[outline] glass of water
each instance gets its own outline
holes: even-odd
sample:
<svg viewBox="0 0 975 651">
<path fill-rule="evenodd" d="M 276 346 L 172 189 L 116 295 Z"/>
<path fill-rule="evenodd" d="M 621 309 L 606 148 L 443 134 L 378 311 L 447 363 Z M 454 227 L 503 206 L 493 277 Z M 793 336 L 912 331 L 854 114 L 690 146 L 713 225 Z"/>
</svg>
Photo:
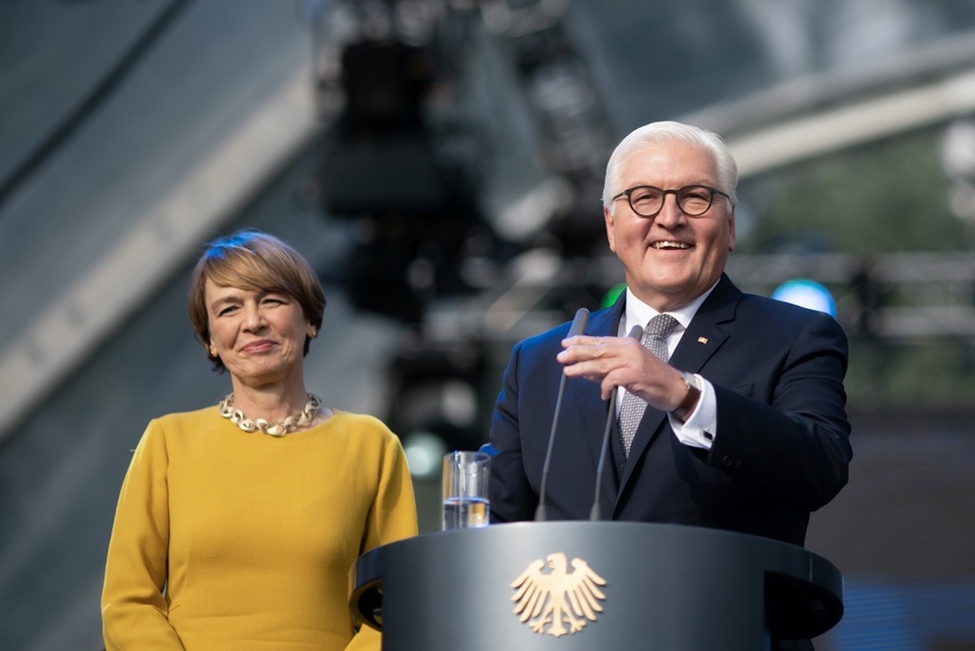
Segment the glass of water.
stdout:
<svg viewBox="0 0 975 651">
<path fill-rule="evenodd" d="M 490 474 L 490 456 L 485 452 L 455 451 L 444 455 L 442 480 L 443 494 L 443 530 L 448 530 L 481 527 L 489 525 L 489 511 L 488 489 Z"/>
</svg>

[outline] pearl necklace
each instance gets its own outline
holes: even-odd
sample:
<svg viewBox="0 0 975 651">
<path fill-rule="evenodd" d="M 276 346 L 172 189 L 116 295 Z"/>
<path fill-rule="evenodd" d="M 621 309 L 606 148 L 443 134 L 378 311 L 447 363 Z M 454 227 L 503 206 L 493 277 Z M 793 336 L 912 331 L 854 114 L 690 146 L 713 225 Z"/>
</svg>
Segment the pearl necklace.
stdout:
<svg viewBox="0 0 975 651">
<path fill-rule="evenodd" d="M 272 424 L 261 418 L 254 420 L 246 417 L 239 409 L 232 407 L 233 393 L 224 397 L 219 404 L 220 415 L 235 424 L 242 430 L 246 432 L 258 431 L 276 437 L 280 437 L 293 432 L 310 424 L 321 410 L 322 406 L 321 400 L 312 394 L 307 394 L 309 400 L 299 414 L 287 417 L 284 421 Z"/>
</svg>

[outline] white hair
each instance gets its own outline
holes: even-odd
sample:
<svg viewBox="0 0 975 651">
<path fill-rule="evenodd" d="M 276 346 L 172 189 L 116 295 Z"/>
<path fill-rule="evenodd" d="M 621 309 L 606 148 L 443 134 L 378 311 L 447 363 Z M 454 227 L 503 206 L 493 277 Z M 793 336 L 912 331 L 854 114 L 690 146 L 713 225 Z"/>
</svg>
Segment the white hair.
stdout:
<svg viewBox="0 0 975 651">
<path fill-rule="evenodd" d="M 626 188 L 620 188 L 621 161 L 629 154 L 651 145 L 667 142 L 682 142 L 701 147 L 707 151 L 714 160 L 716 170 L 718 189 L 730 195 L 732 205 L 737 203 L 736 189 L 738 178 L 737 164 L 723 139 L 715 133 L 708 130 L 674 121 L 658 121 L 639 127 L 626 136 L 616 147 L 607 164 L 602 200 L 605 207 L 610 205 L 612 197 Z"/>
</svg>

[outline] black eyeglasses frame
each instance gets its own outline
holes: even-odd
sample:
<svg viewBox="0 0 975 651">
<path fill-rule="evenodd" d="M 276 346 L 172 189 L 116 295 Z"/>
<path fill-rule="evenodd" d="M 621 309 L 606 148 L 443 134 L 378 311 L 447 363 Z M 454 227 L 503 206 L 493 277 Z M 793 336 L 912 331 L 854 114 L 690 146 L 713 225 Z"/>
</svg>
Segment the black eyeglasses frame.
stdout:
<svg viewBox="0 0 975 651">
<path fill-rule="evenodd" d="M 664 189 L 654 186 L 644 184 L 627 189 L 612 197 L 611 203 L 625 196 L 628 204 L 635 214 L 647 218 L 654 217 L 660 213 L 666 203 L 667 194 L 673 194 L 678 208 L 686 215 L 692 217 L 701 216 L 708 212 L 713 205 L 715 195 L 720 195 L 731 201 L 730 195 L 716 188 L 702 184 L 692 184 L 676 189 Z M 660 207 L 654 212 L 650 214 L 644 214 L 635 208 L 632 201 L 632 193 L 643 188 L 647 188 L 661 192 L 662 197 Z M 700 188 L 706 190 L 710 193 L 710 200 L 707 207 L 699 213 L 691 213 L 686 211 L 680 202 L 681 193 L 692 188 Z"/>
</svg>

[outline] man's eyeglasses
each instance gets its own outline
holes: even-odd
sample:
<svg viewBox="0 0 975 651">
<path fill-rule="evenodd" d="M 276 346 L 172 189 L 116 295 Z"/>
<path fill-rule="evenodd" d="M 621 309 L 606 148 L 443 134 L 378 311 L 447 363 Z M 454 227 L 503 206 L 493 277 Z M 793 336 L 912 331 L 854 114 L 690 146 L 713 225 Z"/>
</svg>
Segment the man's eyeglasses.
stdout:
<svg viewBox="0 0 975 651">
<path fill-rule="evenodd" d="M 690 185 L 674 190 L 666 190 L 652 186 L 639 186 L 625 190 L 612 198 L 613 201 L 625 196 L 632 210 L 638 215 L 645 217 L 655 217 L 662 209 L 668 194 L 674 194 L 680 211 L 689 216 L 699 216 L 708 211 L 713 202 L 715 195 L 720 195 L 730 200 L 730 196 L 726 193 L 714 188 L 703 185 Z"/>
</svg>

